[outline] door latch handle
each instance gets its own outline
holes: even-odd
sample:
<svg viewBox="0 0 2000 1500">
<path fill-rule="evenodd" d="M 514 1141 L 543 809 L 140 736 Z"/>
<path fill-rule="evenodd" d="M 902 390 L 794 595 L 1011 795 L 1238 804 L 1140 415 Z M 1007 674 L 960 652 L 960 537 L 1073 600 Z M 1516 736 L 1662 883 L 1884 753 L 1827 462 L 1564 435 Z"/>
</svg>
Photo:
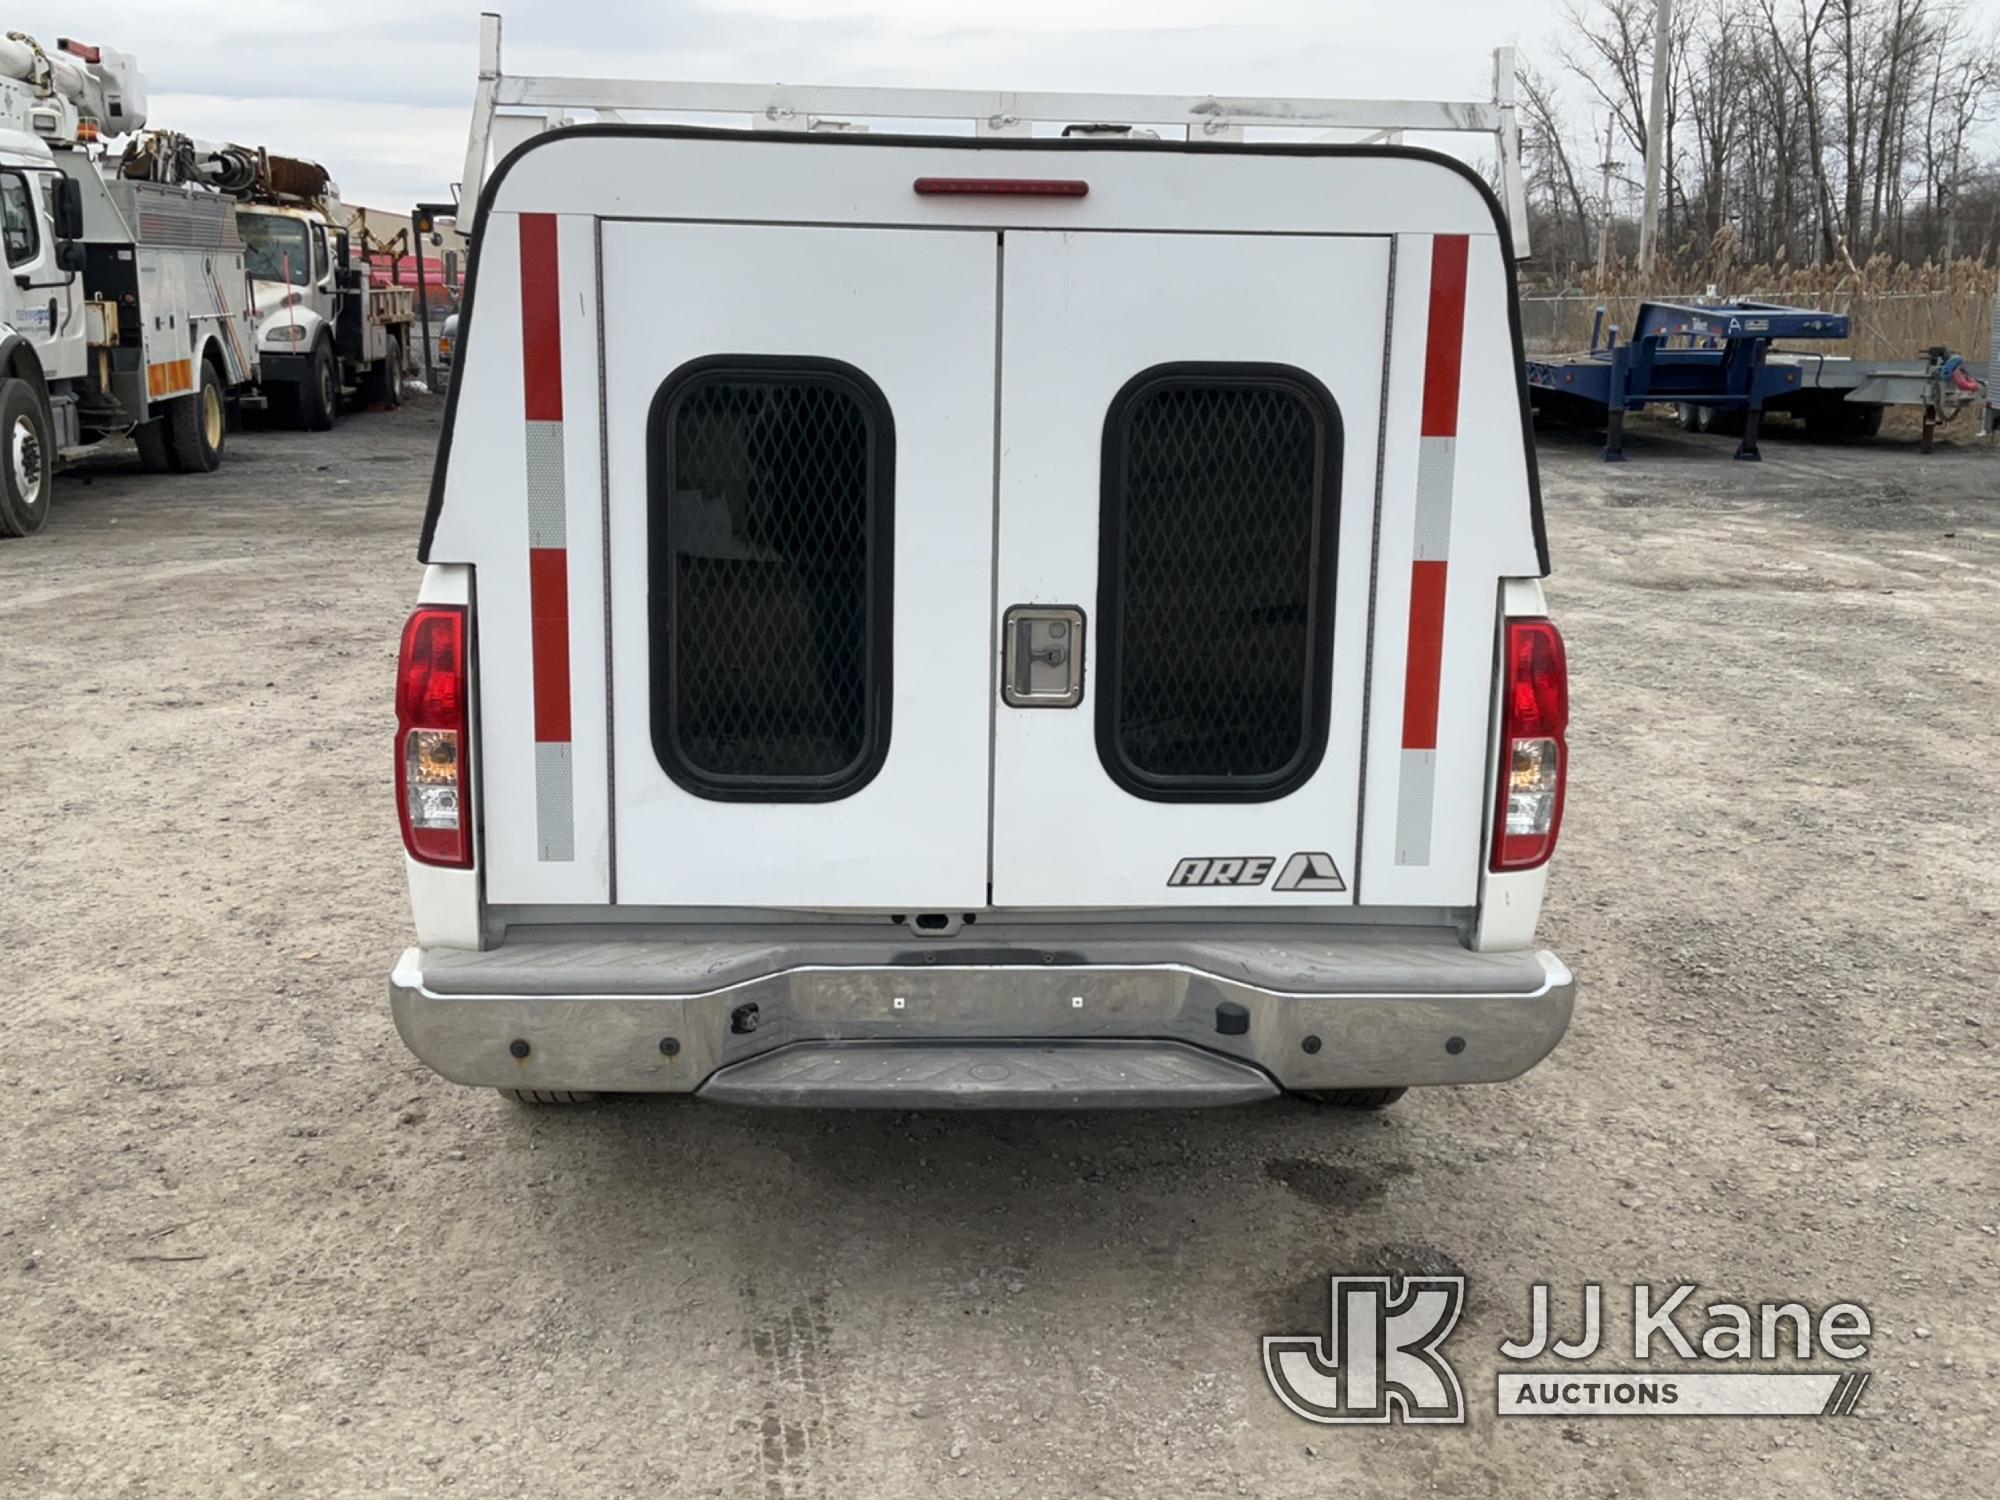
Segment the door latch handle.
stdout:
<svg viewBox="0 0 2000 1500">
<path fill-rule="evenodd" d="M 1007 610 L 1003 623 L 1002 699 L 1011 707 L 1074 707 L 1081 701 L 1082 689 L 1084 616 L 1081 609 L 1071 606 L 1016 605 Z"/>
</svg>

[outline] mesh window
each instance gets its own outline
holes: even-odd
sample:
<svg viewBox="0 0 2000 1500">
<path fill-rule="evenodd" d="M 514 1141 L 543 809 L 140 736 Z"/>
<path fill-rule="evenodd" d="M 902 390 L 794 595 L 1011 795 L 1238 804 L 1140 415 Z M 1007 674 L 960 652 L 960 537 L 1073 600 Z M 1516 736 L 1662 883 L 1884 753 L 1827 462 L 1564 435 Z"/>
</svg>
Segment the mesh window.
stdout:
<svg viewBox="0 0 2000 1500">
<path fill-rule="evenodd" d="M 698 361 L 671 376 L 654 402 L 650 430 L 650 596 L 653 741 L 661 763 L 676 782 L 699 795 L 728 800 L 828 800 L 853 793 L 874 775 L 887 751 L 890 647 L 890 558 L 893 428 L 880 392 L 859 371 L 830 361 L 741 358 Z"/>
<path fill-rule="evenodd" d="M 1284 795 L 1311 777 L 1326 740 L 1340 431 L 1337 412 L 1326 389 L 1306 373 L 1280 365 L 1176 365 L 1145 371 L 1115 399 L 1106 423 L 1100 545 L 1099 752 L 1109 774 L 1130 792 L 1157 800 L 1262 800 Z"/>
</svg>

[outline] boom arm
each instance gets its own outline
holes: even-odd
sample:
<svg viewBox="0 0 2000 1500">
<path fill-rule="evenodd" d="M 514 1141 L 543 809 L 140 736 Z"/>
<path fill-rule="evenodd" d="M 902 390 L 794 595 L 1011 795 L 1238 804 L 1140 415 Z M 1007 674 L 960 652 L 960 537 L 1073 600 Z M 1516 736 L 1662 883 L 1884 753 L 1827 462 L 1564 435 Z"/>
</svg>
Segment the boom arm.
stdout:
<svg viewBox="0 0 2000 1500">
<path fill-rule="evenodd" d="M 104 137 L 118 136 L 144 128 L 147 115 L 146 83 L 133 56 L 112 49 L 94 46 L 64 38 L 52 56 L 32 37 L 16 30 L 0 38 L 0 115 L 10 126 L 54 140 L 77 141 L 86 122 Z"/>
</svg>

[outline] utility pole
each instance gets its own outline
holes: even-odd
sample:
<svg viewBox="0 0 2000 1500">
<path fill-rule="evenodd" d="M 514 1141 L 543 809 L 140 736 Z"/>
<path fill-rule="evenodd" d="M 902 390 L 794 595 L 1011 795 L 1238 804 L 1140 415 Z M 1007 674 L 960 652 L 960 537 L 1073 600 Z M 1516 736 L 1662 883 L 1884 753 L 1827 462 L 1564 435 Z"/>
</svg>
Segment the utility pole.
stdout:
<svg viewBox="0 0 2000 1500">
<path fill-rule="evenodd" d="M 1638 259 L 1640 273 L 1649 275 L 1653 270 L 1657 238 L 1660 190 L 1664 152 L 1664 117 L 1668 76 L 1670 25 L 1672 0 L 1656 0 L 1654 51 L 1647 124 L 1645 186 Z"/>
<path fill-rule="evenodd" d="M 1613 222 L 1613 207 L 1611 199 L 1612 176 L 1615 164 L 1612 155 L 1613 138 L 1615 129 L 1615 112 L 1608 112 L 1601 180 L 1601 217 L 1596 262 L 1596 273 L 1599 286 L 1603 286 L 1607 269 Z"/>
</svg>

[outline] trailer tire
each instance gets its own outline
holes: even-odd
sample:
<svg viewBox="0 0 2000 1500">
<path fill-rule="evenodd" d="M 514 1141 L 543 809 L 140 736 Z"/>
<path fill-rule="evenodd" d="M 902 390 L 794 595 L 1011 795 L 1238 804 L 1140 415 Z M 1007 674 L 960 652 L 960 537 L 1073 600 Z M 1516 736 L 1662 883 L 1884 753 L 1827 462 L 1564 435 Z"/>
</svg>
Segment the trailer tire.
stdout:
<svg viewBox="0 0 2000 1500">
<path fill-rule="evenodd" d="M 1393 1105 L 1407 1093 L 1407 1087 L 1390 1088 L 1314 1090 L 1300 1091 L 1297 1096 L 1313 1103 L 1336 1108 L 1363 1110 L 1381 1110 Z"/>
<path fill-rule="evenodd" d="M 1710 433 L 1716 430 L 1717 409 L 1705 404 L 1678 402 L 1676 406 L 1676 421 L 1683 430 L 1698 433 Z"/>
<path fill-rule="evenodd" d="M 1830 398 L 1822 397 L 1805 411 L 1805 420 L 1809 439 L 1821 442 L 1842 442 L 1879 435 L 1885 409 L 1884 405 L 1851 403 L 1835 396 Z"/>
<path fill-rule="evenodd" d="M 163 417 L 145 422 L 134 428 L 131 434 L 143 471 L 156 474 L 178 471 L 179 466 L 169 440 L 169 422 Z"/>
<path fill-rule="evenodd" d="M 0 381 L 0 537 L 23 537 L 39 531 L 47 518 L 55 454 L 49 433 L 48 419 L 39 393 L 26 381 L 16 377 Z"/>
<path fill-rule="evenodd" d="M 393 332 L 387 335 L 387 351 L 382 361 L 367 373 L 358 392 L 359 402 L 364 408 L 379 405 L 392 411 L 401 405 L 403 354 L 401 341 Z"/>
<path fill-rule="evenodd" d="M 548 1090 L 500 1088 L 498 1092 L 515 1103 L 524 1106 L 572 1105 L 595 1103 L 600 1096 L 594 1091 Z"/>
<path fill-rule="evenodd" d="M 324 339 L 316 344 L 311 356 L 306 380 L 298 386 L 295 393 L 297 414 L 301 427 L 311 431 L 328 431 L 334 426 L 338 410 L 339 392 L 338 375 L 331 344 Z"/>
<path fill-rule="evenodd" d="M 205 359 L 200 362 L 200 376 L 195 393 L 172 401 L 167 421 L 166 441 L 175 467 L 185 472 L 210 473 L 221 465 L 226 438 L 227 416 L 223 380 L 213 363 Z"/>
</svg>

